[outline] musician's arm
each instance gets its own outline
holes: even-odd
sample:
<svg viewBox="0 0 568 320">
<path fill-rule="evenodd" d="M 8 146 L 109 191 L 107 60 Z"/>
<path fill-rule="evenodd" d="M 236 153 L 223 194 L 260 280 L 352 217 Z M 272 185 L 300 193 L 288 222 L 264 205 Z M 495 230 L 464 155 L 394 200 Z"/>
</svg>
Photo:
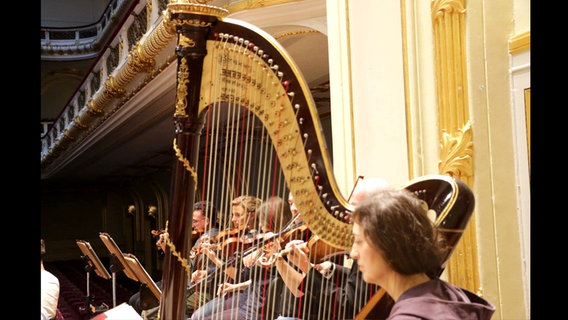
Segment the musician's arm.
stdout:
<svg viewBox="0 0 568 320">
<path fill-rule="evenodd" d="M 233 279 L 236 279 L 237 272 L 236 268 L 232 265 L 225 267 L 224 268 L 225 263 L 224 261 L 220 259 L 214 251 L 209 248 L 205 247 L 202 250 L 205 255 L 212 261 L 217 268 L 222 268 L 224 273 Z"/>
<path fill-rule="evenodd" d="M 252 282 L 253 281 L 249 279 L 249 280 L 242 282 L 234 284 L 226 283 L 221 284 L 218 290 L 217 295 L 220 296 L 226 293 L 231 292 L 237 291 L 241 291 L 249 287 Z"/>
<path fill-rule="evenodd" d="M 275 262 L 276 268 L 282 279 L 285 284 L 292 293 L 296 298 L 302 297 L 304 294 L 298 288 L 305 276 L 305 274 L 296 270 L 282 257 L 278 257 Z"/>
</svg>

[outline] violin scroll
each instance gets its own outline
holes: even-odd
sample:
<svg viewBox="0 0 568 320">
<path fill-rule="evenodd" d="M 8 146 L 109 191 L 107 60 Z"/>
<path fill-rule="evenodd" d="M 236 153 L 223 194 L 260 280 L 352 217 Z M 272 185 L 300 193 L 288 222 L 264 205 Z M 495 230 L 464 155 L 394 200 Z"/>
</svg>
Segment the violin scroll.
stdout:
<svg viewBox="0 0 568 320">
<path fill-rule="evenodd" d="M 151 230 L 151 234 L 155 237 L 158 237 L 158 239 L 155 244 L 159 251 L 165 252 L 168 236 L 168 234 L 164 231 L 166 230 Z"/>
<path fill-rule="evenodd" d="M 152 236 L 156 237 L 164 233 L 166 231 L 162 229 L 158 229 L 160 230 L 151 230 L 151 232 Z"/>
</svg>

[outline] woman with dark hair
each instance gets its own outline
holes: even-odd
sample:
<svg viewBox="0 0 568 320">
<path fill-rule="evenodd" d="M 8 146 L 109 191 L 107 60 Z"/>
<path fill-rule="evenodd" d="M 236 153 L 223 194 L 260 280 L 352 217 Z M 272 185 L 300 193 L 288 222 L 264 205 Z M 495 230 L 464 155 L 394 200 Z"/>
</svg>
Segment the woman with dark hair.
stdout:
<svg viewBox="0 0 568 320">
<path fill-rule="evenodd" d="M 286 250 L 291 250 L 287 256 L 277 260 L 276 265 L 287 288 L 284 292 L 296 296 L 294 308 L 283 309 L 281 315 L 276 319 L 281 320 L 319 320 L 326 319 L 341 320 L 354 319 L 369 299 L 371 293 L 376 292 L 381 288 L 376 285 L 364 282 L 355 260 L 350 266 L 345 266 L 342 260 L 338 261 L 327 260 L 316 264 L 311 263 L 308 254 L 307 241 L 293 240 L 286 243 Z M 370 177 L 359 182 L 354 189 L 349 199 L 350 203 L 355 206 L 366 197 L 377 191 L 388 187 L 387 181 L 378 177 Z M 368 319 L 386 319 L 394 302 L 388 297 L 384 297 L 367 313 Z M 290 194 L 289 202 L 293 203 L 293 198 Z"/>
<path fill-rule="evenodd" d="M 383 189 L 362 200 L 357 207 L 353 215 L 353 230 L 354 240 L 350 256 L 356 260 L 366 282 L 380 285 L 395 301 L 387 320 L 405 319 L 460 320 L 490 319 L 495 311 L 495 307 L 491 303 L 467 290 L 463 289 L 437 278 L 430 278 L 427 274 L 433 274 L 433 270 L 438 269 L 445 249 L 435 227 L 421 201 L 412 193 L 405 189 Z"/>
</svg>

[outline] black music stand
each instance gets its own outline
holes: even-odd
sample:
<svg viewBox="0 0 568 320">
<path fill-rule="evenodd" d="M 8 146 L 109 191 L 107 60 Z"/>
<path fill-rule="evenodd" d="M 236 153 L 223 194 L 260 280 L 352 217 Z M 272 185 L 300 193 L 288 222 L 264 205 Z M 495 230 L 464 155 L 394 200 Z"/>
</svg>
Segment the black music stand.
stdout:
<svg viewBox="0 0 568 320">
<path fill-rule="evenodd" d="M 134 255 L 129 253 L 125 254 L 123 253 L 109 234 L 104 232 L 100 232 L 99 236 L 111 254 L 111 265 L 110 270 L 114 273 L 122 270 L 131 279 L 141 283 L 140 290 L 140 304 L 143 309 L 149 309 L 158 306 L 161 295 L 161 291 Z"/>
<path fill-rule="evenodd" d="M 126 253 L 124 257 L 130 269 L 135 273 L 139 280 L 141 284 L 140 291 L 140 304 L 142 309 L 145 310 L 158 306 L 161 296 L 161 290 L 156 284 L 134 254 Z"/>
<path fill-rule="evenodd" d="M 85 269 L 87 273 L 87 285 L 86 308 L 92 314 L 97 314 L 108 310 L 109 309 L 107 305 L 103 303 L 100 307 L 95 307 L 91 304 L 94 302 L 94 296 L 90 292 L 90 272 L 94 270 L 97 275 L 105 279 L 111 279 L 111 275 L 109 273 L 103 265 L 95 252 L 89 242 L 82 240 L 76 240 L 77 245 L 83 254 L 81 257 L 85 262 Z M 114 304 L 116 304 L 115 297 L 115 284 L 113 280 L 113 286 L 112 288 L 113 292 Z"/>
</svg>

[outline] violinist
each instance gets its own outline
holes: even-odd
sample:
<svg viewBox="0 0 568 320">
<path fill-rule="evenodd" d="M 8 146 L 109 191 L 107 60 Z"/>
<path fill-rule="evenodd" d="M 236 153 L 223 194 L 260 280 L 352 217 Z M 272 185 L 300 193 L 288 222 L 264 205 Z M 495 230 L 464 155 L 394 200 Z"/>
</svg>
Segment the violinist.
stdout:
<svg viewBox="0 0 568 320">
<path fill-rule="evenodd" d="M 218 286 L 227 281 L 240 282 L 243 275 L 241 272 L 242 267 L 241 254 L 245 250 L 244 243 L 249 240 L 254 238 L 258 233 L 255 229 L 255 212 L 263 200 L 253 196 L 244 195 L 234 198 L 231 202 L 231 216 L 232 228 L 225 230 L 219 232 L 216 236 L 209 239 L 209 245 L 201 245 L 200 250 L 209 260 L 210 266 L 216 265 L 212 272 L 211 267 L 207 269 L 198 269 L 192 273 L 191 284 L 196 284 L 205 279 L 211 283 L 208 287 L 209 299 L 216 294 Z M 203 311 L 210 303 L 207 304 L 197 309 Z"/>
<path fill-rule="evenodd" d="M 274 308 L 279 302 L 280 298 L 278 292 L 272 292 L 269 287 L 277 278 L 278 274 L 273 266 L 267 266 L 261 262 L 280 249 L 279 239 L 273 233 L 280 231 L 290 220 L 292 216 L 289 206 L 285 200 L 280 197 L 271 197 L 260 205 L 256 212 L 264 240 L 261 246 L 256 248 L 242 258 L 243 272 L 247 277 L 245 281 L 234 283 L 222 283 L 217 292 L 219 296 L 195 311 L 191 319 L 198 319 L 202 320 L 209 319 L 274 319 Z M 224 295 L 230 291 L 234 294 Z"/>
<path fill-rule="evenodd" d="M 302 308 L 297 313 L 278 316 L 277 320 L 302 319 L 354 319 L 369 299 L 372 294 L 379 290 L 378 286 L 364 282 L 355 260 L 350 267 L 330 261 L 325 261 L 318 264 L 310 263 L 307 252 L 309 248 L 306 242 L 292 240 L 286 244 L 285 252 L 289 252 L 286 256 L 287 260 L 283 259 L 277 259 L 276 264 L 287 288 L 297 296 L 302 296 L 304 300 Z M 350 199 L 350 203 L 355 206 L 366 197 L 389 186 L 383 178 L 368 178 L 357 184 Z M 373 319 L 386 319 L 392 307 L 393 302 L 390 297 L 383 297 L 371 311 L 366 318 Z M 292 267 L 287 261 L 302 271 L 298 273 L 296 268 Z"/>
<path fill-rule="evenodd" d="M 200 283 L 196 285 L 198 281 L 208 274 L 214 274 L 217 268 L 202 252 L 201 248 L 208 245 L 213 237 L 214 238 L 219 234 L 218 223 L 219 214 L 215 206 L 210 201 L 201 201 L 195 203 L 193 207 L 192 220 L 192 230 L 200 235 L 193 244 L 190 254 L 190 266 L 192 273 L 187 293 L 186 306 L 186 314 L 191 315 L 193 311 L 213 298 L 215 288 L 216 290 L 215 275 L 205 279 L 204 283 Z"/>
<path fill-rule="evenodd" d="M 217 210 L 213 204 L 207 201 L 200 201 L 193 204 L 192 221 L 192 231 L 202 234 L 193 244 L 190 255 L 195 254 L 190 259 L 190 265 L 192 270 L 203 266 L 198 266 L 199 262 L 203 261 L 207 262 L 207 259 L 201 259 L 198 254 L 201 243 L 217 235 L 219 231 L 217 224 L 217 218 L 218 214 Z M 213 296 L 201 295 L 202 292 L 211 292 L 206 286 L 202 286 L 203 290 L 193 290 L 188 293 L 186 308 L 186 314 L 191 314 L 195 308 L 212 298 Z M 158 237 L 156 243 L 156 247 L 165 253 L 168 239 L 167 234 L 161 229 L 160 231 L 153 231 L 152 234 Z M 143 311 L 140 302 L 140 291 L 129 297 L 129 303 L 140 315 Z M 161 289 L 162 287 L 162 279 L 155 283 Z"/>
<path fill-rule="evenodd" d="M 219 267 L 223 267 L 224 273 L 236 282 L 240 282 L 240 263 L 238 262 L 242 257 L 242 253 L 246 251 L 254 241 L 253 240 L 259 235 L 256 226 L 255 212 L 262 202 L 262 200 L 253 196 L 244 195 L 236 198 L 231 201 L 232 216 L 231 220 L 233 227 L 231 230 L 220 231 L 218 235 L 212 239 L 213 247 L 218 251 L 209 250 L 210 247 L 205 247 L 201 250 Z"/>
<path fill-rule="evenodd" d="M 244 195 L 236 198 L 231 201 L 232 211 L 231 221 L 233 225 L 233 230 L 237 230 L 241 231 L 241 236 L 245 236 L 252 232 L 256 232 L 257 228 L 256 212 L 258 208 L 261 204 L 262 200 L 258 198 L 253 196 Z"/>
</svg>

